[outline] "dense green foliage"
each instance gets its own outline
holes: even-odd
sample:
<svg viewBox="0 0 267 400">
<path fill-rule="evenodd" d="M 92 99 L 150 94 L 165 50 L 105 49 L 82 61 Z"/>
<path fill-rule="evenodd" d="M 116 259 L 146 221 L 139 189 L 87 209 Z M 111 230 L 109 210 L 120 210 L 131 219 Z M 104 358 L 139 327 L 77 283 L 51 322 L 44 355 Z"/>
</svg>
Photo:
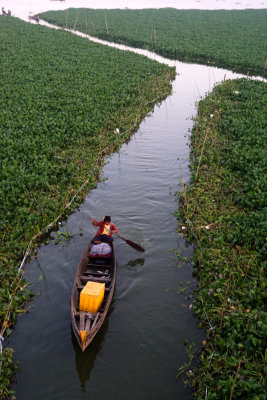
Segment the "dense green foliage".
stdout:
<svg viewBox="0 0 267 400">
<path fill-rule="evenodd" d="M 13 18 L 0 16 L 0 68 L 1 72 L 0 107 L 1 187 L 0 191 L 1 211 L 0 225 L 1 229 L 1 268 L 0 272 L 1 282 L 0 313 L 1 327 L 12 295 L 16 286 L 18 267 L 30 239 L 43 229 L 59 215 L 66 216 L 65 206 L 84 181 L 88 180 L 88 184 L 76 199 L 80 201 L 88 190 L 96 185 L 104 156 L 118 149 L 122 143 L 128 140 L 143 118 L 153 109 L 153 105 L 166 97 L 171 91 L 171 81 L 175 75 L 175 69 L 171 68 L 130 52 L 124 52 L 90 42 L 70 33 L 29 24 Z M 28 298 L 28 292 L 21 286 L 13 299 L 6 335 L 10 333 L 10 324 L 15 323 L 16 313 Z M 1 373 L 0 390 L 0 398 L 5 389 L 5 375 Z M 6 356 L 6 364 L 11 357 Z M 72 207 L 77 207 L 77 201 Z"/>
<path fill-rule="evenodd" d="M 266 275 L 267 199 L 266 176 L 267 158 L 266 154 L 267 132 L 267 86 L 264 82 L 243 80 L 229 81 L 217 86 L 199 105 L 199 113 L 192 136 L 191 162 L 192 174 L 191 182 L 181 199 L 181 206 L 177 216 L 181 223 L 186 223 L 186 234 L 189 240 L 195 242 L 195 264 L 199 279 L 199 284 L 195 294 L 194 310 L 201 320 L 201 324 L 207 328 L 208 341 L 200 356 L 200 364 L 194 376 L 191 376 L 196 398 L 204 398 L 207 392 L 207 399 L 265 399 L 264 377 L 266 376 L 266 346 L 267 318 L 265 305 L 266 295 Z M 181 207 L 186 203 L 187 207 Z"/>
<path fill-rule="evenodd" d="M 60 26 L 78 30 L 100 38 L 118 43 L 125 43 L 131 46 L 149 49 L 165 57 L 173 59 L 215 64 L 219 66 L 226 66 L 232 69 L 262 75 L 266 74 L 267 40 L 267 10 L 179 10 L 166 8 L 165 9 L 119 10 L 70 9 L 66 11 L 50 11 L 41 14 L 41 18 Z"/>
<path fill-rule="evenodd" d="M 267 232 L 267 161 L 266 153 L 267 145 L 267 92 L 266 85 L 255 82 L 248 87 L 247 82 L 243 81 L 239 85 L 237 90 L 224 99 L 221 109 L 223 116 L 220 127 L 220 131 L 228 140 L 230 144 L 225 150 L 226 169 L 228 176 L 234 175 L 238 181 L 242 182 L 242 186 L 238 192 L 236 190 L 236 203 L 240 209 L 235 215 L 231 234 L 227 238 L 232 245 L 246 245 L 257 252 L 262 261 L 267 260 L 267 248 L 266 244 Z M 232 186 L 230 179 L 225 180 L 225 188 L 232 192 L 235 190 Z M 217 94 L 222 96 L 219 89 Z"/>
<path fill-rule="evenodd" d="M 13 396 L 13 391 L 9 389 L 9 387 L 12 383 L 14 376 L 14 374 L 18 366 L 17 365 L 13 365 L 13 356 L 14 350 L 10 348 L 6 348 L 2 355 L 1 360 L 1 369 L 0 390 L 0 398 L 3 399 L 13 399 L 12 394 Z"/>
<path fill-rule="evenodd" d="M 94 165 L 100 150 L 107 147 L 116 148 L 128 137 L 113 132 L 118 127 L 121 133 L 147 110 L 144 104 L 158 97 L 163 98 L 166 89 L 170 90 L 170 76 L 174 71 L 165 66 L 131 53 L 119 51 L 89 42 L 66 32 L 53 30 L 39 26 L 33 26 L 14 19 L 2 18 L 1 23 L 1 112 L 0 116 L 1 138 L 2 173 L 1 204 L 3 212 L 1 216 L 1 243 L 5 243 L 20 257 L 26 241 L 60 211 L 59 205 L 70 199 L 73 189 L 77 189 L 88 176 Z M 92 185 L 96 180 L 92 176 Z M 164 76 L 161 81 L 159 75 Z"/>
</svg>

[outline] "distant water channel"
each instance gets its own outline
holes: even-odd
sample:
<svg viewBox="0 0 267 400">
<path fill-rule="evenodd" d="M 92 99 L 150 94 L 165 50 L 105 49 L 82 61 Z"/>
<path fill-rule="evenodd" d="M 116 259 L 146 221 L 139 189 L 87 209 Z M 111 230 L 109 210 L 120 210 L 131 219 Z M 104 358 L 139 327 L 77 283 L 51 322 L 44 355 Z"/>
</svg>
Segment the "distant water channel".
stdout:
<svg viewBox="0 0 267 400">
<path fill-rule="evenodd" d="M 21 363 L 14 387 L 18 400 L 81 400 L 85 399 L 104 400 L 158 400 L 167 399 L 184 400 L 193 398 L 190 389 L 185 387 L 182 379 L 175 380 L 178 370 L 188 359 L 183 340 L 194 341 L 200 346 L 204 333 L 197 328 L 198 321 L 191 309 L 192 300 L 177 292 L 181 280 L 184 287 L 190 282 L 194 285 L 191 264 L 177 265 L 172 249 L 184 250 L 184 256 L 191 257 L 192 251 L 176 233 L 177 224 L 173 214 L 177 207 L 174 194 L 178 189 L 181 169 L 185 181 L 190 180 L 188 136 L 196 110 L 195 103 L 220 80 L 241 76 L 222 69 L 163 60 L 171 65 L 176 65 L 177 76 L 173 86 L 173 93 L 147 116 L 129 143 L 122 146 L 119 152 L 108 158 L 103 173 L 103 180 L 96 189 L 90 192 L 81 206 L 66 221 L 67 228 L 73 238 L 60 244 L 51 243 L 38 249 L 38 256 L 25 266 L 25 276 L 28 282 L 32 282 L 31 289 L 37 294 L 32 303 L 28 304 L 31 313 L 20 316 L 9 343 L 16 350 L 15 357 Z M 111 215 L 121 234 L 145 247 L 145 253 L 139 253 L 116 237 L 115 244 L 118 262 L 115 296 L 108 316 L 102 328 L 85 353 L 81 353 L 71 329 L 70 298 L 75 272 L 85 246 L 96 231 L 90 222 L 90 216 L 100 219 L 105 215 Z"/>
</svg>

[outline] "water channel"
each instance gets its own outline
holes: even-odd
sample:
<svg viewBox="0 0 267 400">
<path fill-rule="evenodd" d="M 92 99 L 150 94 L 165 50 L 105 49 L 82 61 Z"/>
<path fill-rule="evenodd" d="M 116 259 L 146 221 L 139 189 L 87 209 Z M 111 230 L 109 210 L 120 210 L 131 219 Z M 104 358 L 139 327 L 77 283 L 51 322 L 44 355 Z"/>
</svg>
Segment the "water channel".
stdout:
<svg viewBox="0 0 267 400">
<path fill-rule="evenodd" d="M 176 66 L 177 76 L 173 84 L 173 93 L 146 117 L 129 143 L 122 146 L 119 152 L 108 158 L 103 173 L 103 180 L 96 189 L 90 192 L 83 203 L 66 221 L 67 229 L 73 237 L 68 241 L 58 244 L 52 242 L 39 248 L 38 256 L 25 265 L 25 276 L 36 296 L 29 305 L 30 313 L 20 317 L 9 342 L 15 350 L 15 358 L 21 362 L 14 387 L 18 400 L 72 400 L 93 399 L 97 400 L 192 399 L 191 390 L 185 387 L 182 379 L 175 380 L 178 368 L 189 360 L 184 345 L 185 339 L 200 346 L 204 333 L 197 328 L 198 321 L 191 309 L 192 300 L 177 292 L 180 281 L 194 283 L 191 264 L 178 264 L 172 250 L 177 249 L 189 258 L 193 252 L 176 233 L 177 223 L 173 213 L 177 207 L 175 192 L 179 189 L 180 170 L 186 183 L 190 178 L 188 136 L 193 123 L 192 118 L 196 112 L 196 102 L 218 82 L 224 79 L 241 76 L 226 70 L 194 64 L 176 62 L 152 55 L 154 59 Z M 121 234 L 145 247 L 145 253 L 139 253 L 116 237 L 115 243 L 118 262 L 116 288 L 112 306 L 104 325 L 85 353 L 81 353 L 71 329 L 70 308 L 70 297 L 74 276 L 82 252 L 95 231 L 90 222 L 90 216 L 100 219 L 105 215 L 111 215 Z"/>
</svg>

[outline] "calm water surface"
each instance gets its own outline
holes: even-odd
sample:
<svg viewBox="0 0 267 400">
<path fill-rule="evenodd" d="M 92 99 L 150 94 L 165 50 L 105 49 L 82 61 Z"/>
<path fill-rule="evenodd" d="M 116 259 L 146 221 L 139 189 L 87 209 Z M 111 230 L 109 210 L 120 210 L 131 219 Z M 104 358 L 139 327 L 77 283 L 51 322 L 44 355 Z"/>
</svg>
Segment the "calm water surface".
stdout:
<svg viewBox="0 0 267 400">
<path fill-rule="evenodd" d="M 192 118 L 195 114 L 195 102 L 214 86 L 215 82 L 238 75 L 225 70 L 170 61 L 153 57 L 176 66 L 178 75 L 173 85 L 173 93 L 160 105 L 155 106 L 154 112 L 143 121 L 138 131 L 128 144 L 123 145 L 120 151 L 109 158 L 103 173 L 103 182 L 94 190 L 90 192 L 79 209 L 68 218 L 66 225 L 73 239 L 61 244 L 53 243 L 40 247 L 37 258 L 25 265 L 26 279 L 32 282 L 32 290 L 37 294 L 33 302 L 29 304 L 30 313 L 20 317 L 9 343 L 16 351 L 15 357 L 21 364 L 14 387 L 18 400 L 54 400 L 58 399 L 71 400 L 90 399 L 99 400 L 192 399 L 191 392 L 176 375 L 179 367 L 188 360 L 183 340 L 195 341 L 199 347 L 204 333 L 196 327 L 198 322 L 190 308 L 192 300 L 178 293 L 179 281 L 194 283 L 192 276 L 192 266 L 187 264 L 178 266 L 171 249 L 178 249 L 188 256 L 192 255 L 192 248 L 186 248 L 184 242 L 176 236 L 176 221 L 172 214 L 177 207 L 174 195 L 177 190 L 181 169 L 186 182 L 191 177 L 188 168 L 188 132 L 192 126 Z M 90 224 L 90 216 L 100 219 L 105 215 L 111 215 L 121 235 L 139 243 L 147 250 L 140 254 L 116 237 L 115 241 L 118 263 L 116 289 L 111 309 L 102 328 L 85 353 L 81 353 L 71 329 L 70 306 L 70 296 L 76 269 L 83 251 L 96 229 Z"/>
<path fill-rule="evenodd" d="M 144 120 L 139 129 L 128 144 L 123 145 L 119 153 L 113 155 L 105 167 L 103 177 L 107 179 L 88 195 L 82 205 L 67 221 L 67 228 L 74 237 L 60 246 L 52 243 L 39 249 L 37 258 L 25 267 L 27 280 L 32 282 L 32 290 L 39 294 L 30 305 L 30 313 L 19 318 L 10 342 L 15 349 L 20 366 L 15 387 L 18 400 L 91 399 L 191 399 L 191 393 L 176 376 L 178 369 L 187 359 L 184 343 L 184 339 L 200 344 L 203 333 L 197 329 L 197 321 L 189 308 L 191 300 L 177 293 L 180 279 L 187 282 L 192 280 L 192 265 L 177 266 L 171 249 L 183 249 L 185 245 L 175 234 L 176 221 L 172 214 L 176 208 L 174 194 L 177 189 L 181 165 L 185 181 L 189 180 L 187 134 L 192 125 L 191 117 L 195 112 L 195 102 L 197 94 L 207 91 L 213 77 L 224 78 L 225 71 L 206 67 L 179 63 L 176 69 L 179 73 L 173 86 L 173 93 Z M 75 272 L 82 252 L 95 231 L 88 216 L 99 218 L 109 213 L 122 235 L 139 243 L 146 248 L 146 253 L 139 253 L 116 237 L 115 242 L 118 260 L 118 268 L 116 288 L 111 310 L 102 329 L 84 354 L 80 351 L 71 330 L 70 309 L 70 295 Z M 184 255 L 190 256 L 193 249 L 187 248 Z"/>
</svg>

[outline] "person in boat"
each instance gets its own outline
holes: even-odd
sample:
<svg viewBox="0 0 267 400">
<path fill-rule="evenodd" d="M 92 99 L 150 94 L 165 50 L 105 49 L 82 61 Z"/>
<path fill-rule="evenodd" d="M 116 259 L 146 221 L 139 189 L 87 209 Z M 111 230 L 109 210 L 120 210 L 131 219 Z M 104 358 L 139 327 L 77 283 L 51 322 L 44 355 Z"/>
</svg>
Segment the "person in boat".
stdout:
<svg viewBox="0 0 267 400">
<path fill-rule="evenodd" d="M 2 15 L 7 15 L 6 10 L 5 12 L 4 7 L 2 7 Z"/>
<path fill-rule="evenodd" d="M 112 235 L 118 232 L 118 230 L 115 225 L 111 222 L 111 217 L 109 216 L 105 216 L 102 221 L 98 221 L 94 218 L 91 219 L 92 224 L 99 227 L 99 229 L 96 235 L 93 240 L 93 244 L 98 244 L 102 242 L 111 244 L 113 240 Z"/>
<path fill-rule="evenodd" d="M 11 15 L 11 10 L 9 9 L 7 13 L 9 15 Z"/>
</svg>

